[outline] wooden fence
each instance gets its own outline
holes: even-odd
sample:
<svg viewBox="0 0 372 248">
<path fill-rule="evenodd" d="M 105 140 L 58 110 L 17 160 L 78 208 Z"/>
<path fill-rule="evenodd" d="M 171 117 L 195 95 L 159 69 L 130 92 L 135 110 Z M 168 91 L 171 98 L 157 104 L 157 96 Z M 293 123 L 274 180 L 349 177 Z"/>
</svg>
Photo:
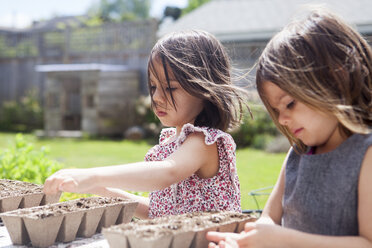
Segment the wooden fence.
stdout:
<svg viewBox="0 0 372 248">
<path fill-rule="evenodd" d="M 34 89 L 38 90 L 41 102 L 44 89 L 44 74 L 35 71 L 35 65 L 52 64 L 81 63 L 98 63 L 126 65 L 131 69 L 139 70 L 141 74 L 141 91 L 146 93 L 146 69 L 148 56 L 151 49 L 156 41 L 157 21 L 152 19 L 145 21 L 120 23 L 94 27 L 68 28 L 57 30 L 31 30 L 23 31 L 0 31 L 0 106 L 4 101 L 11 100 L 19 100 L 29 90 Z"/>
</svg>

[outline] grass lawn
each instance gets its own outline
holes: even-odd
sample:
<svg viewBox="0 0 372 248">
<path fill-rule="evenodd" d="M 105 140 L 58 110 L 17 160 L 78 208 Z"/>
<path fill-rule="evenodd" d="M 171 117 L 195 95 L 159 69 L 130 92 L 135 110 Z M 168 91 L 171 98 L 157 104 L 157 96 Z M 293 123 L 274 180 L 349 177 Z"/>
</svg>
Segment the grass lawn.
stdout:
<svg viewBox="0 0 372 248">
<path fill-rule="evenodd" d="M 26 139 L 34 144 L 38 148 L 42 146 L 47 146 L 50 150 L 50 157 L 55 159 L 64 164 L 66 168 L 81 168 L 97 166 L 111 165 L 134 162 L 143 161 L 145 153 L 152 146 L 143 141 L 139 142 L 123 141 L 101 140 L 48 139 L 37 139 L 32 135 L 25 135 Z M 269 154 L 259 150 L 246 148 L 237 150 L 237 161 L 238 173 L 241 185 L 242 205 L 242 209 L 258 209 L 252 197 L 247 194 L 252 190 L 273 185 L 277 178 L 283 160 L 286 154 Z M 10 147 L 13 143 L 16 134 L 0 133 L 0 150 Z M 258 196 L 259 204 L 261 209 L 267 200 L 267 196 Z"/>
</svg>

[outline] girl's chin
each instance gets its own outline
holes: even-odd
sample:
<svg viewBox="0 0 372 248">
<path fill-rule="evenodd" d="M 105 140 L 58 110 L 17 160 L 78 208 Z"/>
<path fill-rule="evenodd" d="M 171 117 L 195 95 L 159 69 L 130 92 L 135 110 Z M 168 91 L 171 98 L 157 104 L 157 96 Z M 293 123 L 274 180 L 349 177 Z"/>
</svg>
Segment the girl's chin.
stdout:
<svg viewBox="0 0 372 248">
<path fill-rule="evenodd" d="M 309 147 L 314 147 L 318 145 L 313 142 L 308 142 L 301 140 L 303 144 L 304 144 Z"/>
<path fill-rule="evenodd" d="M 162 126 L 167 128 L 174 127 L 176 126 L 169 123 L 161 122 Z"/>
</svg>

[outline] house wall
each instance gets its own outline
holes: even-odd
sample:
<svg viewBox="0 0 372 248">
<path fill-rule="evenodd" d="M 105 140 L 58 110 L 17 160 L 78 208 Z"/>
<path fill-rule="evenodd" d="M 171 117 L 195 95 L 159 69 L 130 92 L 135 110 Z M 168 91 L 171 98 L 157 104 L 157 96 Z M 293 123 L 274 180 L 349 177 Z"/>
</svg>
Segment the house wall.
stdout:
<svg viewBox="0 0 372 248">
<path fill-rule="evenodd" d="M 53 73 L 48 73 L 50 74 L 45 81 L 45 85 L 47 89 L 44 93 L 44 100 L 45 98 L 44 105 L 45 103 L 44 110 L 44 128 L 47 132 L 59 130 L 63 130 L 62 123 L 62 111 L 61 98 L 62 86 L 54 76 Z"/>
<path fill-rule="evenodd" d="M 99 81 L 99 71 L 81 72 L 82 78 L 82 87 L 81 91 L 82 103 L 82 120 L 81 124 L 84 131 L 91 134 L 98 134 L 98 122 L 97 124 L 98 117 L 98 113 L 97 109 L 98 103 L 98 98 L 97 89 Z"/>
<path fill-rule="evenodd" d="M 101 72 L 97 89 L 97 117 L 98 133 L 102 135 L 112 135 L 123 134 L 126 129 L 135 124 L 135 119 L 136 115 L 135 108 L 135 104 L 140 92 L 139 75 L 138 71 L 126 71 L 124 72 Z"/>
<path fill-rule="evenodd" d="M 134 70 L 122 71 L 107 71 L 94 70 L 90 71 L 75 71 L 51 72 L 47 73 L 45 96 L 45 130 L 48 135 L 55 131 L 66 130 L 79 130 L 91 135 L 122 135 L 126 129 L 135 124 L 136 113 L 135 108 L 135 104 L 137 99 L 140 94 L 140 88 L 139 71 Z"/>
</svg>

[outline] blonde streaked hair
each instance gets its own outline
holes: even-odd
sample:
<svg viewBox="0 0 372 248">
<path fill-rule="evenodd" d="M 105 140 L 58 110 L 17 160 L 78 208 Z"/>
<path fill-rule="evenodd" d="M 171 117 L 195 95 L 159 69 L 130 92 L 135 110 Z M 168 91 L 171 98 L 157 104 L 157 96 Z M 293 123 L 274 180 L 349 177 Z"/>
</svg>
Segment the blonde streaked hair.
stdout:
<svg viewBox="0 0 372 248">
<path fill-rule="evenodd" d="M 312 108 L 334 116 L 338 119 L 342 134 L 349 136 L 353 133 L 367 134 L 371 132 L 372 113 L 372 53 L 371 48 L 365 39 L 355 30 L 334 14 L 322 8 L 314 9 L 302 21 L 294 21 L 273 37 L 264 50 L 257 63 L 256 83 L 259 94 L 279 130 L 288 138 L 291 144 L 296 144 L 298 149 L 303 152 L 307 147 L 299 140 L 294 137 L 286 127 L 279 124 L 277 115 L 266 99 L 262 86 L 264 82 L 269 81 L 275 84 L 294 98 Z"/>
</svg>

